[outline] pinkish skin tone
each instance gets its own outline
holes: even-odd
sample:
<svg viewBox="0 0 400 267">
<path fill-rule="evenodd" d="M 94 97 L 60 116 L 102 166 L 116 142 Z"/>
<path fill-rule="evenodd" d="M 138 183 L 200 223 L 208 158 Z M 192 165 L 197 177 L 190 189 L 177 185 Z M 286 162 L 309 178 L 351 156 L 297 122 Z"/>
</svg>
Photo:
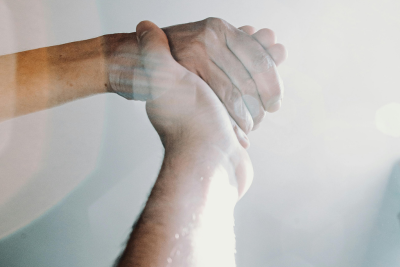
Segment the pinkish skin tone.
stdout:
<svg viewBox="0 0 400 267">
<path fill-rule="evenodd" d="M 251 163 L 245 149 L 248 145 L 247 133 L 260 123 L 265 114 L 265 106 L 269 112 L 277 110 L 281 104 L 271 104 L 284 93 L 276 67 L 271 69 L 271 62 L 280 63 L 286 58 L 286 51 L 282 45 L 277 44 L 273 32 L 267 28 L 256 32 L 252 26 L 244 26 L 239 30 L 220 19 L 210 18 L 202 21 L 160 29 L 150 21 L 139 23 L 137 31 L 141 37 L 137 38 L 136 33 L 107 35 L 88 40 L 1 56 L 0 61 L 0 121 L 63 104 L 81 98 L 108 92 L 117 93 L 130 99 L 141 89 L 140 95 L 147 96 L 146 110 L 151 122 L 159 134 L 165 148 L 165 155 L 163 166 L 144 210 L 132 234 L 118 266 L 224 266 L 234 266 L 235 240 L 233 230 L 233 209 L 238 199 L 247 191 L 253 176 Z M 234 103 L 242 100 L 242 95 L 252 96 L 251 113 L 242 104 L 240 113 L 235 113 Z M 224 32 L 225 36 L 211 35 L 218 38 L 212 39 L 205 32 Z M 239 90 L 234 99 L 230 98 L 233 83 Z M 199 46 L 186 47 L 194 40 L 202 40 Z M 110 76 L 114 70 L 122 71 L 115 76 L 124 80 Z M 184 60 L 192 53 L 190 62 Z M 142 71 L 145 77 L 136 75 Z M 193 73 L 200 74 L 201 79 Z M 135 82 L 140 88 L 134 87 Z"/>
</svg>

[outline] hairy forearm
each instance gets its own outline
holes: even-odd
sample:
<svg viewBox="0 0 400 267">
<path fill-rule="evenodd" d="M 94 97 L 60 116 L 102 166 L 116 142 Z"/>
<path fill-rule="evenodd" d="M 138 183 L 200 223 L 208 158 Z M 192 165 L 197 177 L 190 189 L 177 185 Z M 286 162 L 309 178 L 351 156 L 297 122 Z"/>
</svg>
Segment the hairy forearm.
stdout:
<svg viewBox="0 0 400 267">
<path fill-rule="evenodd" d="M 234 266 L 234 249 L 235 243 L 233 229 L 233 209 L 238 198 L 238 192 L 234 172 L 234 167 L 225 153 L 214 147 L 204 148 L 187 147 L 166 150 L 165 156 L 161 170 L 145 208 L 132 233 L 118 266 L 122 267 L 135 266 L 169 266 L 173 267 L 228 266 Z"/>
<path fill-rule="evenodd" d="M 113 34 L 87 40 L 49 47 L 26 51 L 14 54 L 0 56 L 0 121 L 33 112 L 57 106 L 73 100 L 109 91 L 108 73 L 107 56 L 122 43 L 130 45 L 132 52 L 137 44 L 136 35 L 132 34 Z"/>
</svg>

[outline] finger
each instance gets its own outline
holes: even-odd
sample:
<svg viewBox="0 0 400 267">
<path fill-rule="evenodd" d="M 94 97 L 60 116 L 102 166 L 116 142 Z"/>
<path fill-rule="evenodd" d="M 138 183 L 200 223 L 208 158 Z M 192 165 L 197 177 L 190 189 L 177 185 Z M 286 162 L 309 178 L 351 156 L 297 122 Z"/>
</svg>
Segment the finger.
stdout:
<svg viewBox="0 0 400 267">
<path fill-rule="evenodd" d="M 278 66 L 282 63 L 282 62 L 286 60 L 288 56 L 288 53 L 286 49 L 282 44 L 278 43 L 268 47 L 268 53 L 270 54 L 274 61 L 277 67 Z"/>
<path fill-rule="evenodd" d="M 237 138 L 237 139 L 242 146 L 242 147 L 246 149 L 250 146 L 250 142 L 247 136 L 242 130 L 236 123 L 232 118 L 230 118 L 232 125 L 234 131 Z"/>
<path fill-rule="evenodd" d="M 256 28 L 253 28 L 255 27 L 249 25 L 245 25 L 245 26 L 240 27 L 237 29 L 241 30 L 246 33 L 250 35 L 252 35 L 256 32 Z"/>
<path fill-rule="evenodd" d="M 253 120 L 254 125 L 260 124 L 265 115 L 265 111 L 261 102 L 260 97 L 258 93 L 257 86 L 249 73 L 243 65 L 241 61 L 226 47 L 223 47 L 218 50 L 218 54 L 211 55 L 212 60 L 225 74 L 230 80 L 232 84 L 240 90 L 243 100 Z M 211 79 L 217 80 L 220 78 L 216 74 L 212 73 Z"/>
<path fill-rule="evenodd" d="M 136 67 L 134 71 L 133 87 L 134 99 L 146 101 L 148 100 L 157 98 L 172 88 L 175 83 L 176 78 L 186 71 L 186 70 L 175 61 L 171 55 L 167 37 L 163 31 L 155 24 L 149 21 L 142 21 L 137 26 L 137 31 L 138 45 L 140 56 L 141 67 Z"/>
<path fill-rule="evenodd" d="M 276 40 L 277 41 L 275 33 L 271 30 L 267 28 L 263 28 L 265 29 L 261 29 L 252 35 L 264 48 L 268 48 L 273 45 L 276 44 Z"/>
<path fill-rule="evenodd" d="M 277 41 L 276 40 L 274 32 L 272 30 L 266 29 L 270 31 L 264 31 L 264 33 L 259 33 L 261 30 L 252 36 L 263 46 L 263 48 L 267 50 L 268 54 L 271 56 L 275 63 L 275 66 L 277 66 L 283 62 L 287 57 L 287 51 L 285 47 L 281 44 L 273 43 Z M 278 81 L 280 85 L 281 95 L 281 99 L 275 102 L 269 107 L 268 112 L 273 113 L 280 109 L 282 103 L 282 99 L 284 95 L 284 88 L 283 83 L 277 71 L 276 73 Z M 268 40 L 273 39 L 274 37 L 274 42 Z"/>
<path fill-rule="evenodd" d="M 270 112 L 273 111 L 273 107 L 276 107 L 276 103 L 281 100 L 281 93 L 283 86 L 272 57 L 268 54 L 264 47 L 254 38 L 238 30 L 227 31 L 226 38 L 227 44 L 229 48 L 237 57 L 242 63 L 251 76 L 255 83 L 264 109 Z"/>
<path fill-rule="evenodd" d="M 208 65 L 203 67 L 198 74 L 204 79 L 213 90 L 220 100 L 224 105 L 231 117 L 242 130 L 246 133 L 250 132 L 253 127 L 253 120 L 244 102 L 243 103 L 242 95 L 239 89 L 234 85 L 232 83 L 228 76 L 216 65 L 210 61 Z"/>
<path fill-rule="evenodd" d="M 153 58 L 161 56 L 165 59 L 172 59 L 169 46 L 167 37 L 163 31 L 155 24 L 150 21 L 143 21 L 138 24 L 136 28 L 136 32 L 139 44 L 139 47 L 141 51 L 142 55 L 155 54 Z"/>
</svg>

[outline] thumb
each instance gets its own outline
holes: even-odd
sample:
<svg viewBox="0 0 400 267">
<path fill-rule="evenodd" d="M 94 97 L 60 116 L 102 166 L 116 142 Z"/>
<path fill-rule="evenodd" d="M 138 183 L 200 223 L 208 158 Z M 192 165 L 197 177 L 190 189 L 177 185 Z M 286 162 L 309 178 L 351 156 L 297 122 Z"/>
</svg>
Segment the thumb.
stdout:
<svg viewBox="0 0 400 267">
<path fill-rule="evenodd" d="M 158 98 L 163 95 L 175 85 L 177 77 L 180 77 L 183 69 L 172 57 L 167 37 L 164 32 L 155 24 L 149 21 L 141 21 L 136 28 L 136 34 L 138 41 L 138 47 L 140 55 L 140 67 L 135 70 L 136 76 L 136 80 L 134 80 L 134 86 L 136 89 L 136 94 L 141 96 L 140 100 L 150 100 Z M 141 81 L 138 77 L 142 77 Z"/>
<path fill-rule="evenodd" d="M 164 32 L 164 31 L 160 29 L 157 25 L 150 21 L 145 20 L 139 23 L 136 28 L 136 33 L 139 45 L 142 55 L 144 55 L 156 53 L 158 57 L 159 56 L 163 56 L 165 60 L 167 58 L 172 58 L 170 51 L 170 47 L 169 46 L 167 37 Z"/>
</svg>

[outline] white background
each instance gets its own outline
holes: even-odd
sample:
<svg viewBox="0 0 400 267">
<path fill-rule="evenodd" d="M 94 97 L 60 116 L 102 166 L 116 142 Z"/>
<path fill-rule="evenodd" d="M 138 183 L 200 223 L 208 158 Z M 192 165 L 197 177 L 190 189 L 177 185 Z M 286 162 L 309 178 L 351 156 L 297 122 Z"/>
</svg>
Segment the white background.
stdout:
<svg viewBox="0 0 400 267">
<path fill-rule="evenodd" d="M 141 1 L 113 0 L 50 0 L 46 1 L 0 0 L 0 54 L 4 54 L 91 38 L 107 33 L 132 32 L 141 20 L 151 20 L 161 27 L 200 20 L 212 16 L 222 18 L 236 27 L 248 24 L 258 28 L 267 27 L 274 30 L 289 52 L 289 59 L 279 69 L 285 85 L 285 97 L 282 108 L 278 113 L 268 115 L 261 127 L 250 135 L 251 146 L 249 150 L 255 172 L 254 184 L 236 207 L 237 266 L 268 267 L 354 267 L 377 266 L 388 267 L 400 265 L 400 223 L 397 215 L 400 211 L 400 113 L 400 64 L 400 1 L 301 0 L 270 1 L 160 0 Z M 103 95 L 77 101 L 63 106 L 0 123 L 0 250 L 0 266 L 110 266 L 120 251 L 134 221 L 141 209 L 161 164 L 163 153 L 158 137 L 148 121 L 142 103 L 134 103 L 113 95 Z"/>
</svg>

